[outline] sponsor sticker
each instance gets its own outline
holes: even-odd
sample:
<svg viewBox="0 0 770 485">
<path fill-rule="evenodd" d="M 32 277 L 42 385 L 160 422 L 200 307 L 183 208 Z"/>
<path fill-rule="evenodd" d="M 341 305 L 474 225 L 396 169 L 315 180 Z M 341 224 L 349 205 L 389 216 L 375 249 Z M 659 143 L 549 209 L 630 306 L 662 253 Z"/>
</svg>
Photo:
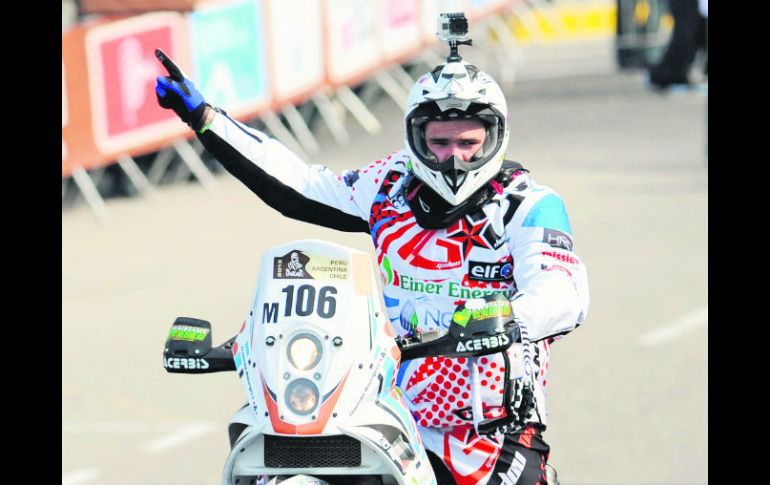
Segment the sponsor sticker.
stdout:
<svg viewBox="0 0 770 485">
<path fill-rule="evenodd" d="M 568 251 L 572 251 L 573 246 L 573 242 L 571 237 L 565 233 L 557 230 L 551 229 L 544 229 L 543 243 L 544 242 L 548 243 L 551 247 L 564 249 Z"/>
<path fill-rule="evenodd" d="M 350 272 L 350 265 L 348 259 L 335 259 L 311 254 L 307 254 L 300 250 L 293 250 L 282 257 L 274 258 L 273 277 L 277 279 L 314 279 L 337 280 L 348 280 Z"/>
<path fill-rule="evenodd" d="M 192 326 L 180 325 L 173 325 L 169 332 L 168 338 L 173 340 L 182 341 L 200 342 L 204 340 L 209 333 L 210 329 Z"/>
<path fill-rule="evenodd" d="M 511 316 L 511 306 L 509 301 L 494 301 L 485 303 L 483 306 L 470 308 L 471 304 L 474 300 L 470 300 L 466 303 L 466 307 L 453 313 L 453 322 L 465 328 L 472 317 L 474 321 L 483 320 L 500 316 Z"/>
<path fill-rule="evenodd" d="M 513 276 L 513 266 L 510 262 L 500 263 L 492 263 L 469 261 L 469 279 L 476 281 L 488 281 L 492 282 L 507 281 L 511 280 Z"/>
<path fill-rule="evenodd" d="M 498 249 L 505 243 L 506 239 L 505 233 L 501 234 L 497 234 L 493 226 L 493 224 L 489 224 L 483 232 L 482 237 L 486 241 L 488 245 L 494 249 Z"/>
<path fill-rule="evenodd" d="M 542 255 L 550 257 L 558 260 L 562 262 L 576 265 L 581 263 L 576 257 L 566 254 L 556 252 L 548 251 L 542 251 Z"/>
<path fill-rule="evenodd" d="M 519 479 L 525 468 L 527 459 L 520 453 L 516 451 L 510 467 L 505 473 L 498 472 L 499 477 L 503 483 L 516 483 Z"/>
<path fill-rule="evenodd" d="M 472 313 L 473 320 L 482 320 L 499 316 L 510 316 L 511 312 L 511 307 L 510 302 L 506 300 L 507 301 L 494 301 L 486 303 L 482 308 L 473 310 Z"/>
<path fill-rule="evenodd" d="M 441 111 L 445 111 L 449 109 L 458 109 L 465 110 L 469 106 L 470 102 L 468 101 L 457 101 L 449 99 L 443 99 L 436 102 L 439 107 Z"/>
<path fill-rule="evenodd" d="M 458 342 L 455 352 L 478 351 L 502 347 L 510 343 L 510 338 L 504 334 L 496 336 L 470 339 Z"/>
<path fill-rule="evenodd" d="M 487 295 L 498 293 L 502 294 L 509 298 L 513 296 L 514 290 L 509 288 L 494 288 L 490 289 L 486 288 L 471 288 L 463 286 L 461 282 L 446 280 L 439 281 L 435 280 L 423 280 L 400 274 L 399 273 L 398 285 L 394 280 L 392 284 L 404 290 L 429 295 L 448 296 L 446 297 L 465 299 L 480 298 Z"/>
<path fill-rule="evenodd" d="M 163 362 L 164 368 L 178 369 L 203 370 L 210 368 L 208 362 L 202 358 L 192 358 L 164 357 Z"/>
<path fill-rule="evenodd" d="M 465 307 L 464 309 L 457 311 L 453 315 L 453 322 L 463 327 L 465 327 L 470 319 L 471 315 L 471 310 Z"/>
<path fill-rule="evenodd" d="M 310 259 L 309 257 L 300 251 L 294 250 L 282 257 L 274 258 L 274 266 L 273 277 L 277 279 L 292 279 L 297 278 L 314 279 L 311 275 L 307 273 L 305 266 L 306 266 Z"/>
<path fill-rule="evenodd" d="M 571 277 L 572 277 L 572 273 L 568 270 L 562 266 L 558 265 L 547 265 L 541 264 L 541 269 L 544 271 L 560 271 L 566 274 Z"/>
<path fill-rule="evenodd" d="M 355 170 L 355 171 L 350 172 L 344 176 L 344 182 L 348 187 L 352 187 L 360 177 L 359 170 Z"/>
</svg>

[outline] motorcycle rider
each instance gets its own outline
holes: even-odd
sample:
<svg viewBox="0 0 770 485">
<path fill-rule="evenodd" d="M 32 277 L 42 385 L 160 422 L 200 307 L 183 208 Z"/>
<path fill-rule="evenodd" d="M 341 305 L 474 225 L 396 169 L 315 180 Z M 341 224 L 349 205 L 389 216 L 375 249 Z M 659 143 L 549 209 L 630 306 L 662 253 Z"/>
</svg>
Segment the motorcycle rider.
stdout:
<svg viewBox="0 0 770 485">
<path fill-rule="evenodd" d="M 165 61 L 170 76 L 157 77 L 156 92 L 160 106 L 174 110 L 196 133 L 202 143 L 228 171 L 274 209 L 288 217 L 343 231 L 370 233 L 384 281 L 384 302 L 398 335 L 447 328 L 455 307 L 461 302 L 491 293 L 502 293 L 510 299 L 514 314 L 533 342 L 534 404 L 521 410 L 521 427 L 499 429 L 493 434 L 480 436 L 476 430 L 479 422 L 503 414 L 503 354 L 494 354 L 477 359 L 477 371 L 469 372 L 467 359 L 439 358 L 416 359 L 401 366 L 397 381 L 413 413 L 439 483 L 480 484 L 545 484 L 549 447 L 541 436 L 546 427 L 545 390 L 551 342 L 580 326 L 588 312 L 589 294 L 585 265 L 573 252 L 572 231 L 562 198 L 549 187 L 536 184 L 519 163 L 504 160 L 509 138 L 507 103 L 499 85 L 487 74 L 457 56 L 420 77 L 410 91 L 404 123 L 404 147 L 360 169 L 336 174 L 324 166 L 307 164 L 278 141 L 229 117 L 223 110 L 208 105 L 192 83 Z"/>
</svg>

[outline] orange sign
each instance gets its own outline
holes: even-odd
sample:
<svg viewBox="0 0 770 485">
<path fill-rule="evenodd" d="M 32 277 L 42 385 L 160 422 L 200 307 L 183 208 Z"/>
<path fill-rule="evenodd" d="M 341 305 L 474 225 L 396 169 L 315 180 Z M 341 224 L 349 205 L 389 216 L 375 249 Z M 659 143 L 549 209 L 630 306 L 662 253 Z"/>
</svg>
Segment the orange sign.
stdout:
<svg viewBox="0 0 770 485">
<path fill-rule="evenodd" d="M 157 15 L 149 15 L 116 21 L 105 20 L 75 27 L 62 33 L 62 178 L 70 176 L 75 167 L 92 169 L 111 164 L 122 154 L 135 155 L 156 151 L 177 138 L 194 136 L 192 132 L 172 112 L 163 110 L 157 106 L 154 91 L 154 76 L 161 71 L 140 70 L 141 66 L 136 64 L 136 39 L 126 34 L 131 30 L 152 32 L 158 25 Z M 188 64 L 181 33 L 175 27 L 173 44 L 154 37 L 139 45 L 146 49 L 161 47 L 184 68 Z M 122 36 L 127 40 L 123 47 L 113 42 Z M 182 29 L 182 18 L 172 14 L 179 22 L 170 21 Z M 87 58 L 87 42 L 91 47 L 91 58 Z M 132 69 L 125 69 L 127 61 Z M 161 45 L 150 45 L 156 41 Z"/>
<path fill-rule="evenodd" d="M 96 149 L 91 131 L 91 113 L 89 95 L 89 85 L 85 60 L 84 38 L 86 27 L 76 27 L 62 34 L 62 178 L 69 176 L 75 166 L 90 168 L 101 166 L 108 160 Z"/>
<path fill-rule="evenodd" d="M 168 74 L 154 56 L 154 49 L 161 48 L 181 66 L 187 65 L 187 53 L 184 47 L 184 20 L 179 14 L 167 12 L 143 15 L 96 26 L 88 30 L 85 38 L 88 72 L 91 83 L 89 91 L 91 103 L 94 140 L 99 150 L 105 153 L 117 153 L 150 143 L 169 136 L 180 135 L 188 130 L 172 111 L 162 109 L 157 103 L 154 89 L 156 77 Z"/>
</svg>

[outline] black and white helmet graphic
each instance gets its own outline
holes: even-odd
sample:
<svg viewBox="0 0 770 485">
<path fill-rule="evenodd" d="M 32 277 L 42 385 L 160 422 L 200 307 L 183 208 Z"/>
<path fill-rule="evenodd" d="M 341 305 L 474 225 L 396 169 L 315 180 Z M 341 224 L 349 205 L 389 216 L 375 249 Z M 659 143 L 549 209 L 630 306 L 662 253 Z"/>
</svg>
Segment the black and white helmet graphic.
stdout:
<svg viewBox="0 0 770 485">
<path fill-rule="evenodd" d="M 501 89 L 491 76 L 465 61 L 449 61 L 419 78 L 409 93 L 405 118 L 405 146 L 411 154 L 413 174 L 453 206 L 459 205 L 493 178 L 501 168 L 505 155 L 509 137 L 506 100 Z M 429 150 L 425 136 L 425 127 L 429 121 L 452 121 L 457 120 L 480 120 L 486 129 L 485 140 L 480 150 L 467 162 L 454 157 L 449 160 L 440 160 Z"/>
</svg>

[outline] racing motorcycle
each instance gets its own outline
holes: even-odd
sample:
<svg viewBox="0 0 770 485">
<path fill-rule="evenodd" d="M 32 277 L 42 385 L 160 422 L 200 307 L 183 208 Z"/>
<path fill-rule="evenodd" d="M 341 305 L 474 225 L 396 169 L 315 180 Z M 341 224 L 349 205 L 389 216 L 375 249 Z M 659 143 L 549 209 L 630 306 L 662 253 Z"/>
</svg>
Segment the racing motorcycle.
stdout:
<svg viewBox="0 0 770 485">
<path fill-rule="evenodd" d="M 466 357 L 473 370 L 476 357 L 502 352 L 505 363 L 504 403 L 510 403 L 500 417 L 474 423 L 479 434 L 521 427 L 528 410 L 534 407 L 527 332 L 512 319 L 510 302 L 498 293 L 459 304 L 447 329 L 419 333 L 411 332 L 398 339 L 383 309 L 369 255 L 337 244 L 316 240 L 300 240 L 277 246 L 263 254 L 258 282 L 248 316 L 236 336 L 214 348 L 210 322 L 179 316 L 171 326 L 162 357 L 167 372 L 194 374 L 237 370 L 248 400 L 231 418 L 228 428 L 231 450 L 224 464 L 223 484 L 383 484 L 436 484 L 435 477 L 415 423 L 395 383 L 399 362 L 431 356 Z M 520 345 L 524 374 L 512 372 L 506 349 Z M 474 405 L 474 415 L 482 416 L 478 398 Z"/>
<path fill-rule="evenodd" d="M 400 354 L 393 329 L 383 309 L 369 255 L 332 243 L 315 240 L 302 240 L 273 247 L 262 256 L 258 283 L 249 314 L 237 335 L 212 349 L 212 328 L 208 321 L 183 317 L 175 319 L 165 344 L 163 364 L 168 372 L 201 373 L 236 370 L 247 396 L 247 403 L 233 415 L 228 427 L 231 449 L 224 466 L 223 485 L 261 484 L 269 476 L 271 483 L 357 484 L 436 484 L 433 472 L 414 421 L 395 383 Z"/>
</svg>

